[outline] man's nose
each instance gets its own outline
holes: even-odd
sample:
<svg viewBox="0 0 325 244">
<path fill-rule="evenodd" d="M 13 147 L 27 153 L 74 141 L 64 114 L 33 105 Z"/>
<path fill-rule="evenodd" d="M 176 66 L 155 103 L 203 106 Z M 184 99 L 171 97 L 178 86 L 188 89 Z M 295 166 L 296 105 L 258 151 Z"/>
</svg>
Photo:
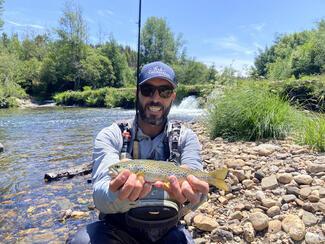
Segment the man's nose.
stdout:
<svg viewBox="0 0 325 244">
<path fill-rule="evenodd" d="M 160 96 L 158 91 L 157 88 L 152 96 L 152 99 L 155 100 L 159 100 L 160 98 Z"/>
</svg>

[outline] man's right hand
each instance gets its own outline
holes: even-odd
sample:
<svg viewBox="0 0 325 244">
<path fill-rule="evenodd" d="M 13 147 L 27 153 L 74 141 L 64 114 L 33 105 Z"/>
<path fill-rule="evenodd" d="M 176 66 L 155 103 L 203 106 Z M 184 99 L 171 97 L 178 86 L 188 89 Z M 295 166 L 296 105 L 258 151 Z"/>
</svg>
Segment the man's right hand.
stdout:
<svg viewBox="0 0 325 244">
<path fill-rule="evenodd" d="M 135 201 L 146 196 L 150 192 L 152 188 L 151 184 L 145 182 L 142 176 L 137 176 L 136 174 L 132 173 L 128 170 L 123 170 L 118 176 L 110 181 L 109 186 L 109 190 L 113 192 L 115 192 L 119 191 L 118 196 L 119 200 L 124 200 L 128 199 L 130 201 Z"/>
</svg>

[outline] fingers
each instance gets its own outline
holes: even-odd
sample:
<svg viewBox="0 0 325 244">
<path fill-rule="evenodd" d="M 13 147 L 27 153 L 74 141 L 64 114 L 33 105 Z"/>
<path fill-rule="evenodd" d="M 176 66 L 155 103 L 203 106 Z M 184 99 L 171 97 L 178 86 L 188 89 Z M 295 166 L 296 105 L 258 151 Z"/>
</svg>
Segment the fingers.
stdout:
<svg viewBox="0 0 325 244">
<path fill-rule="evenodd" d="M 182 193 L 185 197 L 187 199 L 193 204 L 197 204 L 199 202 L 200 198 L 200 194 L 195 192 L 194 191 L 188 181 L 184 181 L 181 186 L 181 189 Z"/>
<path fill-rule="evenodd" d="M 152 188 L 152 185 L 149 183 L 144 183 L 143 188 L 139 195 L 139 197 L 140 199 L 144 197 L 149 194 Z"/>
<path fill-rule="evenodd" d="M 172 197 L 180 203 L 184 203 L 186 201 L 186 197 L 183 194 L 179 183 L 176 177 L 174 176 L 170 176 L 169 179 L 170 184 L 168 192 Z"/>
<path fill-rule="evenodd" d="M 109 186 L 109 190 L 113 192 L 115 192 L 119 190 L 125 183 L 129 177 L 131 173 L 129 170 L 123 170 L 118 176 L 110 181 Z"/>
<path fill-rule="evenodd" d="M 187 178 L 188 183 L 189 183 L 195 192 L 201 192 L 203 194 L 208 194 L 209 190 L 209 184 L 207 182 L 199 180 L 199 179 L 192 175 L 189 175 Z"/>
</svg>

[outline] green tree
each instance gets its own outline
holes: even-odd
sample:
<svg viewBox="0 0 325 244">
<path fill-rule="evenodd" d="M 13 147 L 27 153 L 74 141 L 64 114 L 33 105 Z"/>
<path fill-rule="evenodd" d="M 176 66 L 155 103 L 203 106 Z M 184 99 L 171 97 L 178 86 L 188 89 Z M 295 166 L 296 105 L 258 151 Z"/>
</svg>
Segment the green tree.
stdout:
<svg viewBox="0 0 325 244">
<path fill-rule="evenodd" d="M 77 90 L 81 88 L 81 80 L 82 68 L 81 61 L 85 56 L 85 49 L 87 38 L 87 31 L 86 24 L 83 18 L 81 8 L 77 5 L 72 2 L 67 2 L 64 9 L 63 14 L 59 21 L 60 27 L 56 31 L 59 37 L 58 45 L 57 48 L 59 49 L 60 57 L 58 61 L 62 67 L 62 74 L 63 82 L 74 83 L 74 90 Z"/>
<path fill-rule="evenodd" d="M 144 63 L 160 60 L 164 62 L 172 64 L 178 61 L 178 57 L 183 53 L 182 47 L 183 45 L 180 35 L 177 39 L 167 24 L 165 18 L 152 17 L 148 18 L 143 27 L 141 34 L 141 62 Z"/>
<path fill-rule="evenodd" d="M 84 85 L 89 85 L 96 89 L 101 88 L 107 86 L 111 86 L 115 79 L 113 68 L 111 61 L 107 57 L 103 55 L 96 49 L 88 47 L 87 52 L 86 58 L 81 61 L 82 69 L 83 70 L 82 77 L 84 81 Z"/>
<path fill-rule="evenodd" d="M 1 17 L 3 12 L 3 8 L 4 0 L 0 0 L 0 31 L 1 31 L 4 24 L 4 22 Z"/>
<path fill-rule="evenodd" d="M 110 41 L 105 43 L 100 49 L 103 54 L 111 61 L 115 77 L 116 78 L 112 81 L 111 86 L 116 87 L 120 87 L 124 85 L 125 83 L 130 82 L 130 79 L 132 79 L 132 74 L 131 70 L 128 65 L 126 56 L 121 51 L 120 47 L 116 41 L 113 37 L 110 37 Z"/>
</svg>

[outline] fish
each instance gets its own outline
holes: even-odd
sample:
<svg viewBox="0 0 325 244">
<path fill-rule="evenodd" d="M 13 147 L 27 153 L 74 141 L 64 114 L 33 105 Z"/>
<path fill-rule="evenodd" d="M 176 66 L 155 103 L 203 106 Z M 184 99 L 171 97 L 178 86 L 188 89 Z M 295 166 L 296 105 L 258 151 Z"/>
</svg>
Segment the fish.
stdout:
<svg viewBox="0 0 325 244">
<path fill-rule="evenodd" d="M 203 181 L 204 181 L 222 190 L 227 191 L 228 187 L 225 181 L 228 173 L 228 169 L 224 167 L 225 168 L 220 168 L 208 173 L 200 170 L 180 167 L 170 162 L 165 161 L 145 160 L 123 160 L 112 165 L 108 169 L 108 173 L 113 179 L 123 170 L 127 169 L 134 173 L 139 177 L 143 177 L 146 182 L 153 183 L 157 181 L 162 181 L 168 189 L 169 187 L 169 181 L 168 177 L 172 175 L 176 176 L 179 182 L 185 181 L 188 175 L 192 175 Z"/>
</svg>

